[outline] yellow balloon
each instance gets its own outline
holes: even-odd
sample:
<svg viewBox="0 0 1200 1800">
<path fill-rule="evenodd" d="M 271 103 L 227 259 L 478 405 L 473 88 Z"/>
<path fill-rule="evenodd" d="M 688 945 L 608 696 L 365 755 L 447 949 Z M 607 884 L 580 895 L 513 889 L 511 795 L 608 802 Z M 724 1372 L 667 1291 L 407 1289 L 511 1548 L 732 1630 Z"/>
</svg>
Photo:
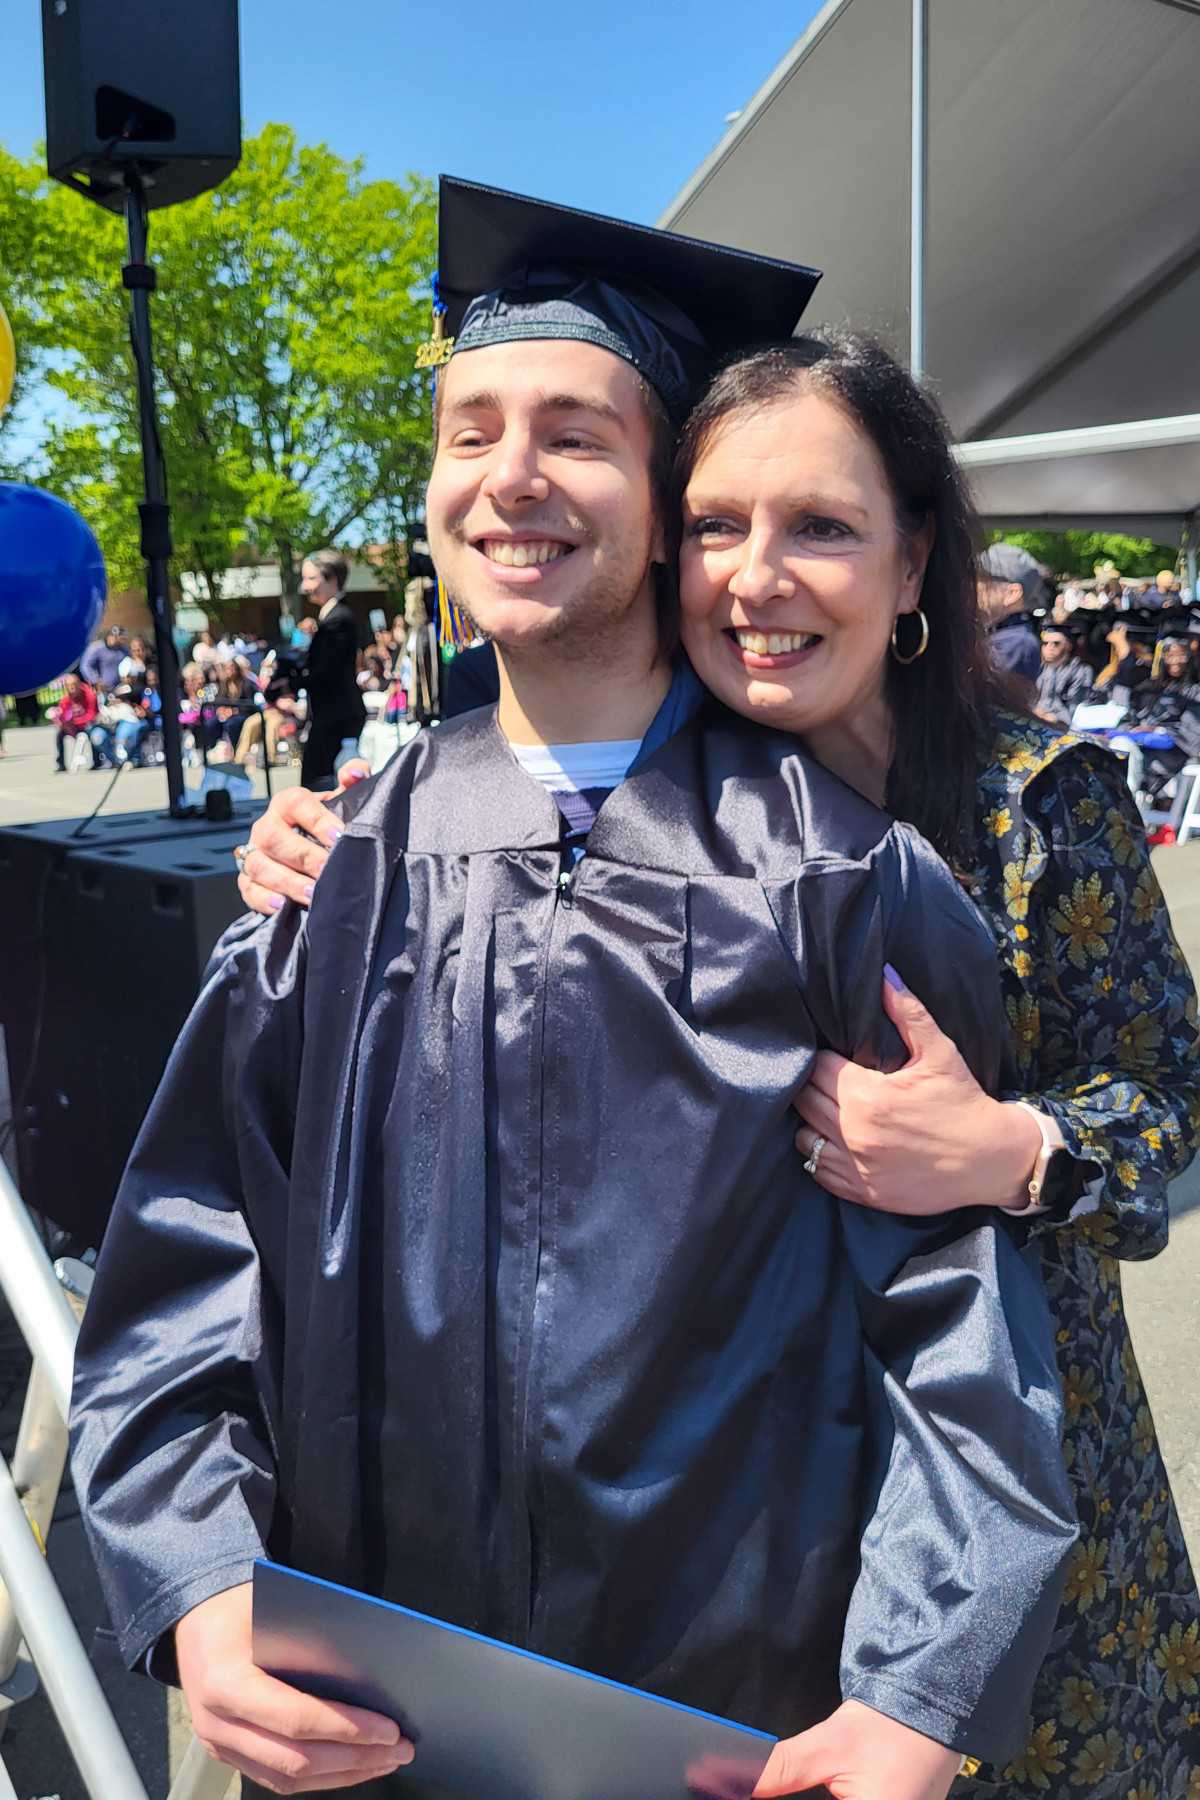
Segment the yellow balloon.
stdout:
<svg viewBox="0 0 1200 1800">
<path fill-rule="evenodd" d="M 15 371 L 15 345 L 11 327 L 2 305 L 0 305 L 0 415 L 4 410 L 12 393 Z"/>
</svg>

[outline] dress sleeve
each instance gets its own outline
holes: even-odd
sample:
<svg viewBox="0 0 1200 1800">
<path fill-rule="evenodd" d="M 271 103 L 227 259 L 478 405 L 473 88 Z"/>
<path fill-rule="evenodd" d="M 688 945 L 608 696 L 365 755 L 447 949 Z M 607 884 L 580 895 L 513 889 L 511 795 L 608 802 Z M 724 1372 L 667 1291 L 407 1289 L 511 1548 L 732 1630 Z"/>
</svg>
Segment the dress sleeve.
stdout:
<svg viewBox="0 0 1200 1800">
<path fill-rule="evenodd" d="M 265 1350 L 275 1333 L 267 1328 L 279 1301 L 295 1087 L 299 1062 L 305 930 L 300 910 L 289 905 L 274 919 L 231 931 L 179 1040 L 130 1158 L 105 1238 L 78 1344 L 72 1413 L 72 1471 L 90 1544 L 123 1656 L 133 1666 L 183 1614 L 206 1598 L 248 1579 L 264 1542 L 275 1498 L 274 1395 L 278 1379 Z"/>
<path fill-rule="evenodd" d="M 849 1204 L 839 1206 L 842 1234 L 854 1280 L 866 1349 L 865 1379 L 877 1428 L 878 1463 L 842 1645 L 842 1692 L 965 1754 L 1003 1761 L 1023 1746 L 1033 1680 L 1050 1641 L 1076 1526 L 1061 1450 L 1062 1404 L 1050 1316 L 1036 1257 L 989 1214 L 967 1209 L 971 1196 L 964 1192 L 964 1211 L 934 1220 L 896 1217 Z M 940 860 L 914 832 L 897 825 L 876 860 L 872 897 L 858 893 L 847 906 L 820 908 L 838 964 L 843 1017 L 835 1027 L 855 1060 L 887 1065 L 893 1060 L 881 1023 L 882 964 L 889 960 L 957 1044 L 978 1080 L 993 1091 L 1003 1074 L 1004 1027 L 994 937 Z"/>
<path fill-rule="evenodd" d="M 1032 1099 L 1055 1119 L 1075 1157 L 1098 1165 L 1101 1177 L 1073 1214 L 1074 1227 L 1107 1252 L 1128 1259 L 1147 1258 L 1165 1247 L 1168 1227 L 1167 1183 L 1187 1167 L 1200 1141 L 1196 994 L 1150 861 L 1141 818 L 1119 767 L 1103 750 L 1081 747 L 1051 764 L 1026 802 L 1035 838 L 1024 878 L 1014 873 L 1012 903 L 1027 899 L 1028 952 L 1015 951 L 1015 974 L 1026 979 L 1023 991 L 1006 999 L 1022 1080 L 1002 1097 Z M 1063 1229 L 1061 1219 L 1034 1221 L 1035 1231 Z"/>
</svg>

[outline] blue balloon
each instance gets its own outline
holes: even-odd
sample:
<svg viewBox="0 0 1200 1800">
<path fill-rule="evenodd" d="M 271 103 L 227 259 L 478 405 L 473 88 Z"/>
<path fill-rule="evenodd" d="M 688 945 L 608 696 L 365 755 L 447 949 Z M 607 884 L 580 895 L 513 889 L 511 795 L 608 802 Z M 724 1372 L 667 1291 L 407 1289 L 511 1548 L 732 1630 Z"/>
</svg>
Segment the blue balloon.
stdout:
<svg viewBox="0 0 1200 1800">
<path fill-rule="evenodd" d="M 0 695 L 30 692 L 56 679 L 78 660 L 104 614 L 107 592 L 106 572 L 97 539 L 80 514 L 60 498 L 25 485 L 0 482 Z"/>
</svg>

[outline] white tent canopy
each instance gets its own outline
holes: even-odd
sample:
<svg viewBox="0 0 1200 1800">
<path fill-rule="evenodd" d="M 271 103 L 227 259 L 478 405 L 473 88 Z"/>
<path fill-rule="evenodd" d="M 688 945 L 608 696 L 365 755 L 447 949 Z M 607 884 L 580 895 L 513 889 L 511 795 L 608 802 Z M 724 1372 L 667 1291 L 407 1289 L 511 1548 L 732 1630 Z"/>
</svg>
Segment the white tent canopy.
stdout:
<svg viewBox="0 0 1200 1800">
<path fill-rule="evenodd" d="M 1200 0 L 928 0 L 924 365 L 960 439 L 1008 439 L 1069 430 L 1080 435 L 1049 453 L 1016 444 L 981 460 L 964 446 L 981 508 L 995 522 L 1124 529 L 1171 541 L 1200 512 Z M 910 160 L 914 29 L 907 0 L 830 0 L 658 222 L 685 233 L 815 265 L 826 272 L 805 322 L 853 323 L 904 350 L 910 339 Z M 1137 441 L 1117 443 L 1079 430 L 1124 421 L 1146 422 Z M 1181 436 L 1180 415 L 1198 428 Z"/>
</svg>

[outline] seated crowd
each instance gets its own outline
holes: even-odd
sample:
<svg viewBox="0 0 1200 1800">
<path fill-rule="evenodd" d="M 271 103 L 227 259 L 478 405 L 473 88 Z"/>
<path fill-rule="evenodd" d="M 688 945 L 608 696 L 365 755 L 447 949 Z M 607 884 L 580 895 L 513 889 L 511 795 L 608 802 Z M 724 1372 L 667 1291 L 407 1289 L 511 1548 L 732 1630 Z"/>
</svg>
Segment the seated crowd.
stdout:
<svg viewBox="0 0 1200 1800">
<path fill-rule="evenodd" d="M 179 682 L 179 715 L 186 750 L 199 762 L 260 763 L 264 754 L 273 763 L 291 759 L 305 731 L 304 679 L 315 620 L 305 618 L 272 647 L 267 637 L 218 636 L 210 627 L 196 634 L 182 655 Z M 66 771 L 78 740 L 83 740 L 93 770 L 111 769 L 125 763 L 140 766 L 163 760 L 158 663 L 149 640 L 114 625 L 86 649 L 78 667 L 64 678 L 63 691 L 46 715 L 56 727 L 56 769 Z M 439 716 L 437 636 L 422 602 L 414 618 L 414 597 L 409 595 L 409 620 L 398 614 L 391 628 L 379 628 L 359 655 L 358 686 L 365 693 L 386 695 L 381 710 L 391 723 L 407 718 L 422 725 Z"/>
<path fill-rule="evenodd" d="M 1109 564 L 1098 567 L 1093 581 L 1066 580 L 1056 587 L 1027 553 L 1013 544 L 995 544 L 981 558 L 981 595 L 994 656 L 1025 689 L 1026 702 L 1037 716 L 1054 725 L 1100 733 L 1129 759 L 1129 779 L 1147 812 L 1156 811 L 1185 764 L 1200 758 L 1200 611 L 1185 599 L 1177 576 L 1169 570 L 1131 584 Z M 1080 713 L 1080 708 L 1107 708 L 1107 712 Z"/>
<path fill-rule="evenodd" d="M 981 603 L 995 659 L 1011 673 L 1035 715 L 1066 730 L 1082 706 L 1110 703 L 1121 709 L 1117 746 L 1131 750 L 1131 780 L 1151 800 L 1200 752 L 1200 609 L 1189 608 L 1171 571 L 1129 583 L 1110 564 L 1098 567 L 1091 582 L 1068 577 L 1057 583 L 1018 545 L 994 544 L 979 561 Z M 294 757 L 306 729 L 305 674 L 316 620 L 304 619 L 273 648 L 265 637 L 218 636 L 210 627 L 197 634 L 183 656 L 179 687 L 180 722 L 195 760 L 254 764 Z M 49 716 L 56 725 L 56 764 L 62 771 L 70 743 L 84 735 L 94 769 L 161 760 L 161 698 L 154 652 L 146 639 L 115 626 L 88 648 Z M 385 696 L 372 707 L 389 724 L 425 725 L 494 699 L 495 667 L 490 646 L 466 650 L 444 667 L 429 609 L 431 579 L 410 581 L 404 611 L 359 651 L 357 682 L 364 694 Z"/>
</svg>

